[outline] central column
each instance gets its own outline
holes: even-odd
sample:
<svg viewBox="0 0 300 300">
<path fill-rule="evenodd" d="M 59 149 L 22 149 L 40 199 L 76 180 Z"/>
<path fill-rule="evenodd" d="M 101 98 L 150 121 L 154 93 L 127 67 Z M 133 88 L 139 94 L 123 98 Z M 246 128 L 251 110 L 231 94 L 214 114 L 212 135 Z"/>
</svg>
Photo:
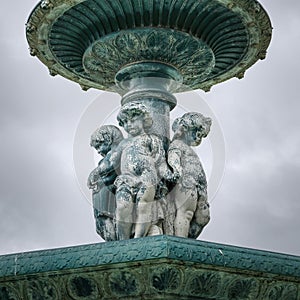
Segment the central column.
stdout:
<svg viewBox="0 0 300 300">
<path fill-rule="evenodd" d="M 121 102 L 122 105 L 126 104 L 130 102 L 138 101 L 144 104 L 149 110 L 153 119 L 153 125 L 149 133 L 157 135 L 163 139 L 165 147 L 167 147 L 170 136 L 170 111 L 176 106 L 177 101 L 172 92 L 178 89 L 182 82 L 182 77 L 174 67 L 158 62 L 141 62 L 125 66 L 117 73 L 115 80 L 117 85 L 124 93 Z"/>
</svg>

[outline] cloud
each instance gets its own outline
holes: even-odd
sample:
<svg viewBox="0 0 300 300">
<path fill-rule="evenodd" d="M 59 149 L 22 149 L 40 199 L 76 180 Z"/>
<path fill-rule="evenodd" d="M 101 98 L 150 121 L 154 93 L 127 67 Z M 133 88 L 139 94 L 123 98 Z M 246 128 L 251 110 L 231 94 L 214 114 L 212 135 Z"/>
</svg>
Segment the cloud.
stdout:
<svg viewBox="0 0 300 300">
<path fill-rule="evenodd" d="M 225 137 L 227 158 L 224 180 L 218 195 L 211 205 L 212 219 L 200 239 L 270 250 L 299 254 L 300 244 L 298 237 L 299 219 L 300 137 L 299 98 L 298 93 L 299 77 L 298 73 L 300 44 L 299 33 L 300 20 L 298 15 L 300 4 L 298 0 L 280 1 L 265 1 L 261 1 L 271 17 L 275 29 L 266 60 L 257 63 L 247 71 L 244 80 L 233 79 L 214 87 L 211 92 L 203 95 L 217 116 Z M 0 127 L 1 148 L 0 177 L 0 254 L 20 251 L 96 242 L 100 240 L 95 233 L 91 207 L 79 190 L 73 170 L 72 151 L 74 134 L 82 113 L 98 92 L 94 90 L 84 94 L 77 85 L 58 76 L 54 78 L 50 77 L 46 68 L 35 58 L 30 57 L 24 31 L 24 25 L 31 10 L 37 4 L 36 0 L 23 0 L 15 10 L 15 2 L 6 2 L 2 5 L 0 22 L 1 67 L 0 77 L 1 87 Z M 105 119 L 99 110 L 99 120 Z"/>
</svg>

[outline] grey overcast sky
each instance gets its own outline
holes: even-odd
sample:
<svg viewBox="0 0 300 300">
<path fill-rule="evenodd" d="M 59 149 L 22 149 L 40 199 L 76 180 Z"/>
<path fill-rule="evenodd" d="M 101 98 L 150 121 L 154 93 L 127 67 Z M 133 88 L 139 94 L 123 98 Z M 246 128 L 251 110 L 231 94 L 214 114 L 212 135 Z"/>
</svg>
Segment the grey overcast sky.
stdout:
<svg viewBox="0 0 300 300">
<path fill-rule="evenodd" d="M 273 36 L 266 60 L 259 62 L 247 71 L 244 80 L 233 79 L 214 87 L 210 93 L 200 92 L 201 97 L 205 99 L 218 119 L 222 129 L 226 145 L 226 170 L 221 187 L 211 206 L 212 219 L 201 236 L 202 240 L 300 255 L 300 132 L 299 70 L 300 36 L 300 0 L 262 0 L 261 2 L 270 15 L 274 29 Z M 82 114 L 100 92 L 94 90 L 83 93 L 76 84 L 61 77 L 50 77 L 46 68 L 39 60 L 29 55 L 24 25 L 37 0 L 5 1 L 1 5 L 0 17 L 1 85 L 0 127 L 1 155 L 0 170 L 0 254 L 101 242 L 95 232 L 91 207 L 79 189 L 73 166 L 73 146 L 75 132 Z M 117 108 L 120 100 L 116 96 L 110 104 Z M 99 125 L 105 116 L 99 110 Z M 83 143 L 89 143 L 89 136 L 85 136 Z"/>
</svg>

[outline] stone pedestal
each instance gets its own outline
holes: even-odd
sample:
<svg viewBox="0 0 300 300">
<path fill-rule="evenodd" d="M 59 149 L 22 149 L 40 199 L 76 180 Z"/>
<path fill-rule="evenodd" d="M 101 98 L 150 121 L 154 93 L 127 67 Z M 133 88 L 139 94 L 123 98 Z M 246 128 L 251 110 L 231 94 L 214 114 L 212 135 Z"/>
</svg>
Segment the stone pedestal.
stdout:
<svg viewBox="0 0 300 300">
<path fill-rule="evenodd" d="M 300 257 L 236 247 L 168 236 L 158 236 L 132 240 L 104 243 L 66 248 L 7 255 L 0 257 L 0 299 L 79 299 L 183 299 L 259 299 L 263 300 L 274 299 L 295 300 L 300 299 Z"/>
</svg>

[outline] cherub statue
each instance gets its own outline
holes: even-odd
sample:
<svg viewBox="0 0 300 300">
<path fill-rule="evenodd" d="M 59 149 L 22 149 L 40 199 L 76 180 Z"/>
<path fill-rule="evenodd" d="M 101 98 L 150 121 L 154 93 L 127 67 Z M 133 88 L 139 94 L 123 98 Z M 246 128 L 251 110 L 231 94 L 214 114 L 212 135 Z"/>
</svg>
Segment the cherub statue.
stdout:
<svg viewBox="0 0 300 300">
<path fill-rule="evenodd" d="M 112 166 L 120 162 L 120 174 L 115 181 L 116 191 L 116 200 L 117 204 L 116 211 L 116 220 L 118 239 L 125 239 L 143 237 L 150 234 L 150 228 L 156 227 L 156 234 L 162 234 L 160 224 L 164 218 L 160 200 L 156 200 L 156 192 L 161 178 L 173 176 L 167 166 L 162 140 L 158 136 L 148 133 L 152 125 L 152 118 L 146 106 L 140 102 L 134 102 L 123 105 L 117 117 L 119 123 L 125 130 L 128 134 L 128 138 L 124 139 L 118 146 L 112 154 L 111 157 Z"/>
<path fill-rule="evenodd" d="M 104 240 L 109 241 L 116 240 L 116 233 L 114 220 L 116 207 L 116 201 L 114 193 L 114 182 L 117 176 L 118 166 L 113 166 L 110 162 L 110 158 L 111 154 L 117 146 L 123 139 L 122 132 L 116 126 L 110 125 L 104 125 L 97 129 L 92 135 L 90 145 L 95 148 L 98 153 L 103 156 L 103 159 L 99 161 L 98 165 L 90 174 L 88 180 L 88 187 L 92 190 L 92 194 L 94 213 L 96 224 L 96 231 Z"/>
<path fill-rule="evenodd" d="M 174 121 L 172 128 L 174 132 L 174 136 L 168 151 L 168 165 L 172 168 L 174 177 L 177 183 L 174 189 L 174 198 L 176 213 L 174 224 L 174 235 L 184 237 L 197 238 L 205 225 L 209 222 L 210 217 L 209 212 L 209 205 L 207 201 L 207 186 L 206 177 L 200 159 L 191 147 L 200 145 L 202 138 L 206 137 L 210 131 L 211 119 L 203 116 L 202 114 L 194 112 L 189 112 Z"/>
</svg>

